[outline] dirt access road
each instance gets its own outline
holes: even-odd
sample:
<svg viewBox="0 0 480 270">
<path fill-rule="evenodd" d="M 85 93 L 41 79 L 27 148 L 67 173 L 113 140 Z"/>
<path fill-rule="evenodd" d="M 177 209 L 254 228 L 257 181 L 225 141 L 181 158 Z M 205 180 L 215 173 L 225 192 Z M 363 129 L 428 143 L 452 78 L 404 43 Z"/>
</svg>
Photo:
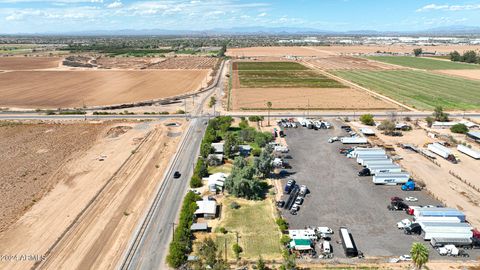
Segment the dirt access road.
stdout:
<svg viewBox="0 0 480 270">
<path fill-rule="evenodd" d="M 6 232 L 0 235 L 0 254 L 30 254 L 44 257 L 43 261 L 28 260 L 24 261 L 13 260 L 0 262 L 0 269 L 30 269 L 33 265 L 40 269 L 110 269 L 114 267 L 126 246 L 132 232 L 150 199 L 154 189 L 166 168 L 180 138 L 183 127 L 165 127 L 162 122 L 132 124 L 132 129 L 122 135 L 95 146 L 84 156 L 74 162 L 69 163 L 68 167 L 71 171 L 71 176 L 60 183 Z M 100 154 L 108 157 L 102 162 L 96 160 Z"/>
</svg>

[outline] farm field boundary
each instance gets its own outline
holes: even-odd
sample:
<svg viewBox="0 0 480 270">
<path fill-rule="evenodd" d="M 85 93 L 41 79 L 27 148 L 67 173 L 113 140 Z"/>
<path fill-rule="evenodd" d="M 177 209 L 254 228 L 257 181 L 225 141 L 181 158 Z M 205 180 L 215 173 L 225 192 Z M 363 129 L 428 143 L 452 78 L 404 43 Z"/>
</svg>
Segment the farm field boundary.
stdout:
<svg viewBox="0 0 480 270">
<path fill-rule="evenodd" d="M 409 56 L 369 56 L 365 58 L 372 60 L 385 63 L 417 69 L 430 70 L 459 70 L 466 69 L 464 70 L 476 69 L 480 69 L 480 65 L 476 64 L 471 64 L 461 63 L 435 59 L 431 58 L 425 58 Z"/>
</svg>

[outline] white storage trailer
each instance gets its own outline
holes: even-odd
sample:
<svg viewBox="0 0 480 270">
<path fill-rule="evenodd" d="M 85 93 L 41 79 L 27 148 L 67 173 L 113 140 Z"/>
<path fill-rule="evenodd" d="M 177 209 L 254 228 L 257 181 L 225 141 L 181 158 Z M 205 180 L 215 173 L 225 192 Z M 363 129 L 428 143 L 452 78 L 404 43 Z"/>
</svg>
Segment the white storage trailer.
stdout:
<svg viewBox="0 0 480 270">
<path fill-rule="evenodd" d="M 472 230 L 471 224 L 458 222 L 451 223 L 449 222 L 425 222 L 421 221 L 423 222 L 416 222 L 423 228 L 421 229 L 425 232 L 450 232 L 459 233 L 468 232 Z"/>
<path fill-rule="evenodd" d="M 393 164 L 393 161 L 390 159 L 385 159 L 387 160 L 373 161 L 368 161 L 364 162 L 364 163 L 363 167 L 364 166 L 368 168 L 370 168 L 370 166 L 383 165 L 389 165 Z"/>
<path fill-rule="evenodd" d="M 400 173 L 402 172 L 402 168 L 398 166 L 391 166 L 389 167 L 383 167 L 369 168 L 370 172 L 370 174 L 375 175 L 385 173 Z"/>
<path fill-rule="evenodd" d="M 356 148 L 351 152 L 349 153 L 349 157 L 356 157 L 362 155 L 373 154 L 371 153 L 377 154 L 381 154 L 386 155 L 386 153 L 384 149 L 380 148 Z"/>
<path fill-rule="evenodd" d="M 415 217 L 415 218 L 422 217 L 456 217 L 462 221 L 463 222 L 465 222 L 466 218 L 464 213 L 456 209 L 439 207 L 440 208 L 416 208 L 413 213 Z"/>
<path fill-rule="evenodd" d="M 411 176 L 407 173 L 380 173 L 375 175 L 374 175 L 372 180 L 374 184 L 396 185 L 400 184 L 404 184 L 408 182 Z"/>
<path fill-rule="evenodd" d="M 463 145 L 459 144 L 457 147 L 457 149 L 458 151 L 467 155 L 475 159 L 480 159 L 480 152 Z"/>
<path fill-rule="evenodd" d="M 427 148 L 432 152 L 446 159 L 453 153 L 449 150 L 449 149 L 442 145 L 438 143 L 432 143 L 434 144 L 429 144 Z"/>
<path fill-rule="evenodd" d="M 471 231 L 464 231 L 462 232 L 425 232 L 424 235 L 424 240 L 430 240 L 433 238 L 472 238 L 473 234 Z"/>
<path fill-rule="evenodd" d="M 357 158 L 357 163 L 363 165 L 364 165 L 368 162 L 380 161 L 387 160 L 388 160 L 388 157 L 386 156 L 378 156 L 374 157 L 362 158 Z"/>
<path fill-rule="evenodd" d="M 457 217 L 434 217 L 430 216 L 424 217 L 426 216 L 422 216 L 418 217 L 414 217 L 413 221 L 418 223 L 423 222 L 427 222 L 446 223 L 461 223 L 462 221 Z"/>
<path fill-rule="evenodd" d="M 366 138 L 360 137 L 343 137 L 339 140 L 344 144 L 366 144 L 368 142 Z"/>
</svg>

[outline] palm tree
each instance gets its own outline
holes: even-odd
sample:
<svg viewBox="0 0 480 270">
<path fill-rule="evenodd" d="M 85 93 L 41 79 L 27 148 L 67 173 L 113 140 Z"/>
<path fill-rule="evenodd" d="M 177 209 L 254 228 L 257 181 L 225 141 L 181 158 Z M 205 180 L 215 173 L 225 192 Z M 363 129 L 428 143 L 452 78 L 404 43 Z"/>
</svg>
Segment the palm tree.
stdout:
<svg viewBox="0 0 480 270">
<path fill-rule="evenodd" d="M 413 243 L 411 249 L 410 253 L 413 261 L 417 269 L 421 269 L 423 265 L 427 263 L 429 258 L 429 251 L 427 247 L 421 243 L 415 242 L 417 243 Z"/>
<path fill-rule="evenodd" d="M 266 104 L 268 108 L 268 126 L 270 126 L 270 110 L 272 106 L 272 102 L 268 101 Z"/>
</svg>

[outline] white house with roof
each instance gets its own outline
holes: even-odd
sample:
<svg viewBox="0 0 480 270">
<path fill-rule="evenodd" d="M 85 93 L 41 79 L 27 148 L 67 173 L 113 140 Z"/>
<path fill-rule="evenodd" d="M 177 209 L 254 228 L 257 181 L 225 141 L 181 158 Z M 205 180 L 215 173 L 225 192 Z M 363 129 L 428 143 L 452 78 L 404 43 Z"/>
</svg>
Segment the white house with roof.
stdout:
<svg viewBox="0 0 480 270">
<path fill-rule="evenodd" d="M 195 202 L 197 203 L 198 208 L 194 213 L 196 217 L 202 217 L 206 219 L 213 219 L 216 217 L 217 211 L 217 205 L 216 201 L 212 200 L 209 200 L 206 196 L 203 200 Z"/>
<path fill-rule="evenodd" d="M 207 185 L 210 192 L 214 192 L 214 193 L 218 190 L 223 190 L 225 181 L 229 174 L 224 174 L 226 173 L 218 172 L 220 173 L 215 173 L 208 176 L 210 177 L 206 177 L 201 180 L 204 180 L 208 182 L 208 184 Z"/>
</svg>

